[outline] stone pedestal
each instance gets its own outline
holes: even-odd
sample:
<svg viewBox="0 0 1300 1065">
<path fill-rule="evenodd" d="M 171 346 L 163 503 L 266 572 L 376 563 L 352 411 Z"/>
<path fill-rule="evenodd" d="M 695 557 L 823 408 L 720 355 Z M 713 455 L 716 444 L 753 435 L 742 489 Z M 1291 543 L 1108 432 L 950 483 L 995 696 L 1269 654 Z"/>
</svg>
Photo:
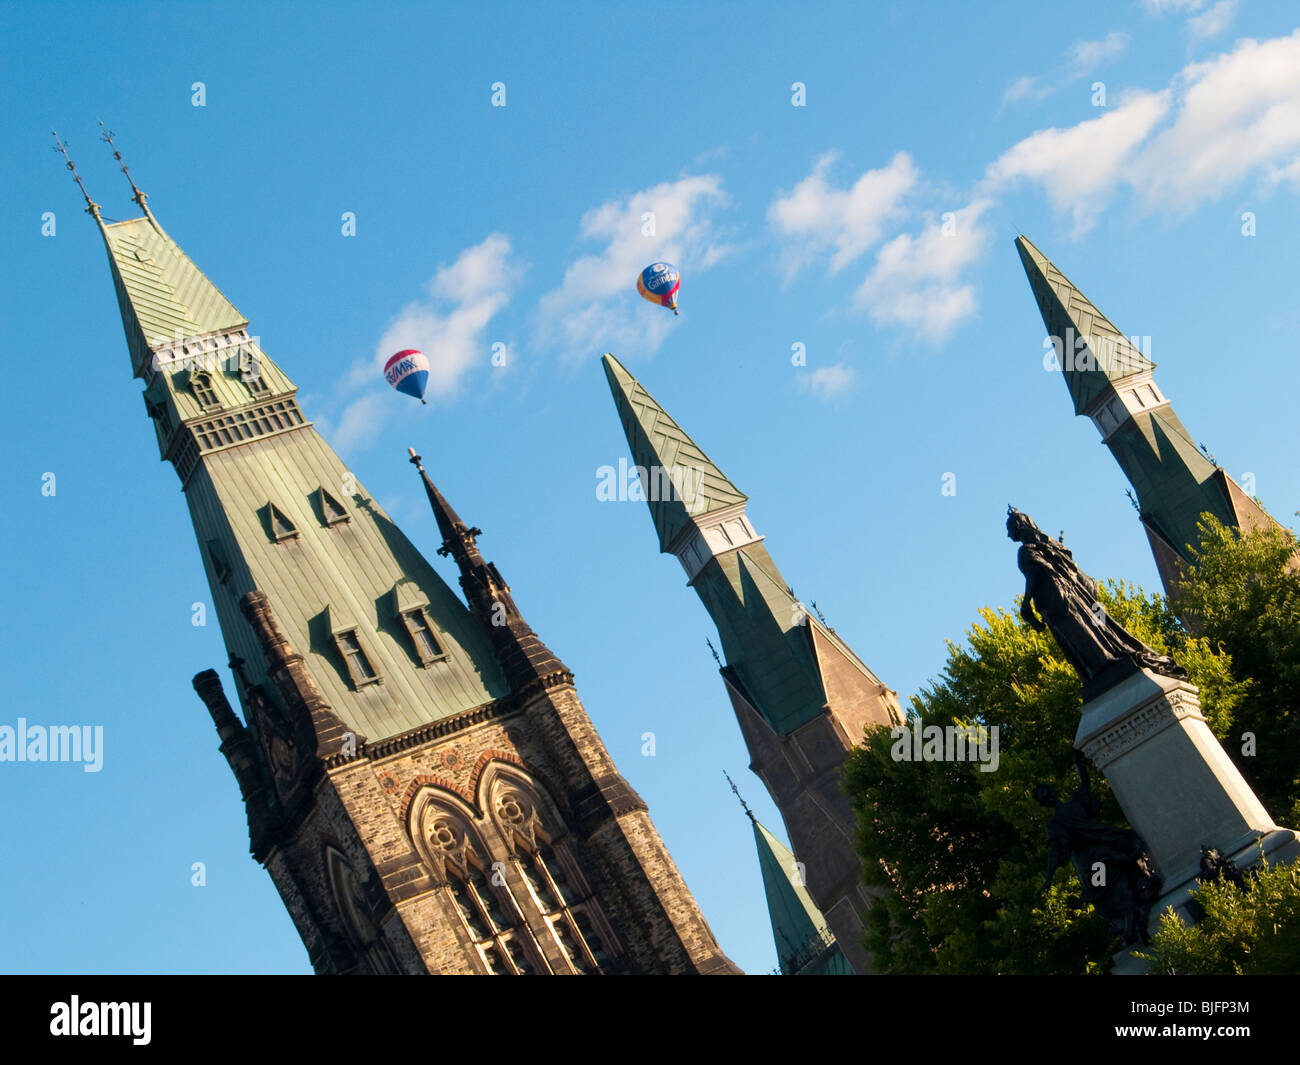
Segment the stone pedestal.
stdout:
<svg viewBox="0 0 1300 1065">
<path fill-rule="evenodd" d="M 1300 858 L 1300 842 L 1294 832 L 1276 825 L 1209 729 L 1202 714 L 1196 686 L 1145 670 L 1133 674 L 1085 702 L 1074 745 L 1103 771 L 1131 826 L 1144 839 L 1163 881 L 1164 894 L 1151 910 L 1153 931 L 1162 913 L 1171 905 L 1188 920 L 1185 906 L 1199 870 L 1202 846 L 1216 848 L 1243 869 L 1266 857 L 1271 864 Z"/>
</svg>

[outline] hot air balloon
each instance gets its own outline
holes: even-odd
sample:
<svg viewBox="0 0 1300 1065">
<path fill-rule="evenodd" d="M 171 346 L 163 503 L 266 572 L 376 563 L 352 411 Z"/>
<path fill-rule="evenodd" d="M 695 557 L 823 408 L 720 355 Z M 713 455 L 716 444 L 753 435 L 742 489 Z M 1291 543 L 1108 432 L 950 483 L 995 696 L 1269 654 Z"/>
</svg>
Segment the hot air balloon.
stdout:
<svg viewBox="0 0 1300 1065">
<path fill-rule="evenodd" d="M 405 349 L 393 355 L 385 365 L 384 376 L 388 383 L 398 391 L 421 400 L 422 404 L 426 402 L 423 398 L 427 385 L 429 373 L 429 361 L 423 353 L 415 349 Z"/>
<path fill-rule="evenodd" d="M 676 267 L 666 262 L 656 262 L 646 267 L 639 276 L 637 282 L 637 289 L 641 296 L 651 302 L 672 309 L 674 314 L 678 314 L 676 297 L 680 282 L 680 277 Z"/>
</svg>

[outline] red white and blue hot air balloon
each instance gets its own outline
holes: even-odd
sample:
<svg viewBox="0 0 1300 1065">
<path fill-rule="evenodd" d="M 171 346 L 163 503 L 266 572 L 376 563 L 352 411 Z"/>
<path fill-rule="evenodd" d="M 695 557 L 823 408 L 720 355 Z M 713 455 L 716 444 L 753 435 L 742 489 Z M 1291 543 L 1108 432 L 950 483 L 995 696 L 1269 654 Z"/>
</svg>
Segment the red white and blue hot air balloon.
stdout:
<svg viewBox="0 0 1300 1065">
<path fill-rule="evenodd" d="M 653 303 L 672 309 L 674 314 L 678 314 L 677 307 L 677 294 L 680 284 L 680 276 L 676 267 L 666 262 L 657 262 L 648 266 L 642 271 L 637 280 L 637 290 L 642 297 Z"/>
<path fill-rule="evenodd" d="M 405 349 L 394 354 L 385 365 L 384 376 L 388 383 L 398 391 L 421 400 L 422 404 L 427 402 L 423 399 L 427 386 L 429 374 L 429 363 L 427 357 L 421 352 L 415 349 Z"/>
</svg>

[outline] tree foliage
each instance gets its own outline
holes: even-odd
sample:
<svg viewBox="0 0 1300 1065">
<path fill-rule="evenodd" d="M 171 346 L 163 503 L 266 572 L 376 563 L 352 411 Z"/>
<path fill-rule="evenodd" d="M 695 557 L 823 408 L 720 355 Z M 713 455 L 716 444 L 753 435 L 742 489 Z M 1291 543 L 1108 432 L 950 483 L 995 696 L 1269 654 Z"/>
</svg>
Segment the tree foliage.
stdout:
<svg viewBox="0 0 1300 1065">
<path fill-rule="evenodd" d="M 1190 925 L 1173 913 L 1164 914 L 1151 946 L 1141 953 L 1149 960 L 1151 973 L 1252 975 L 1259 974 L 1300 974 L 1300 864 L 1294 863 L 1261 868 L 1243 890 L 1224 880 L 1200 884 L 1192 893 L 1204 913 L 1196 925 Z"/>
<path fill-rule="evenodd" d="M 1247 685 L 1234 714 L 1235 723 L 1226 749 L 1271 814 L 1279 823 L 1295 825 L 1300 819 L 1300 663 L 1300 568 L 1295 561 L 1295 541 L 1289 532 L 1273 525 L 1243 534 L 1206 513 L 1201 522 L 1202 539 L 1177 595 L 1176 608 L 1213 647 L 1223 649 L 1231 658 L 1234 674 Z"/>
<path fill-rule="evenodd" d="M 870 910 L 866 942 L 880 971 L 911 973 L 1077 973 L 1106 971 L 1119 944 L 1099 917 L 1084 903 L 1072 869 L 1059 870 L 1047 895 L 1039 895 L 1048 854 L 1044 831 L 1048 813 L 1030 798 L 1035 783 L 1054 783 L 1064 795 L 1073 791 L 1072 746 L 1081 708 L 1080 681 L 1049 633 L 1035 633 L 1013 612 L 985 609 L 963 645 L 948 643 L 949 657 L 940 679 L 910 700 L 908 722 L 918 717 L 924 725 L 998 726 L 999 756 L 997 771 L 983 772 L 977 762 L 894 761 L 889 727 L 874 728 L 846 762 L 844 783 L 859 815 L 859 847 L 868 883 L 880 890 L 881 901 Z M 1232 677 L 1229 658 L 1202 638 L 1188 636 L 1163 599 L 1113 581 L 1102 590 L 1101 602 L 1114 618 L 1161 653 L 1174 655 L 1200 689 L 1208 723 L 1217 736 L 1226 736 L 1244 696 L 1244 687 Z M 1123 815 L 1100 774 L 1092 782 L 1108 823 L 1123 823 Z"/>
</svg>

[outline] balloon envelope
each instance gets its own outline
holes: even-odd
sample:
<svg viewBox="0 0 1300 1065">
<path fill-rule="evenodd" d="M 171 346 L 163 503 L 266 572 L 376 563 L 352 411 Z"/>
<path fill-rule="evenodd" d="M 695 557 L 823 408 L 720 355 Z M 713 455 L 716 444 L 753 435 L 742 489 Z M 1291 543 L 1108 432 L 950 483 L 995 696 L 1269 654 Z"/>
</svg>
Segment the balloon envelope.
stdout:
<svg viewBox="0 0 1300 1065">
<path fill-rule="evenodd" d="M 676 313 L 677 303 L 676 297 L 680 284 L 680 277 L 676 267 L 666 262 L 656 262 L 646 267 L 638 277 L 637 288 L 642 297 L 653 303 L 670 308 Z"/>
<path fill-rule="evenodd" d="M 415 349 L 406 349 L 393 355 L 385 365 L 384 376 L 388 383 L 398 391 L 422 400 L 427 386 L 429 371 L 429 362 L 423 353 Z"/>
</svg>

